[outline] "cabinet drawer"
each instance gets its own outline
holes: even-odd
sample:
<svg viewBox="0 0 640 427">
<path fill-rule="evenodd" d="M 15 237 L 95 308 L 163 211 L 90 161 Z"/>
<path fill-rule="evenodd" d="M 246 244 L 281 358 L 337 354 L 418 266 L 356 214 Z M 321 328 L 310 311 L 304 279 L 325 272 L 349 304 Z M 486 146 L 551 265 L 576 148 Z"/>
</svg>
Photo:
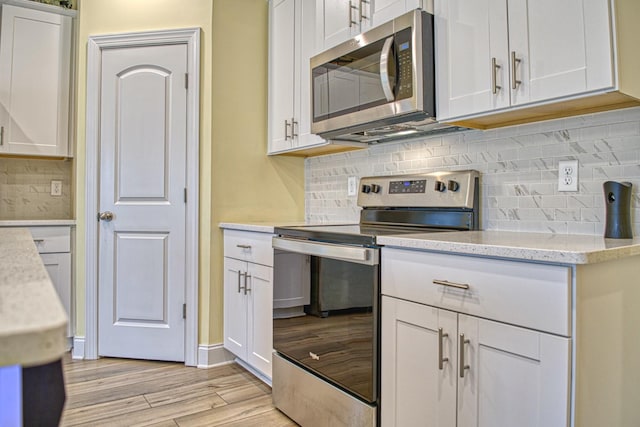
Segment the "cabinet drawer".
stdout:
<svg viewBox="0 0 640 427">
<path fill-rule="evenodd" d="M 381 287 L 383 294 L 415 302 L 439 307 L 463 313 L 570 337 L 571 277 L 570 267 L 491 259 L 389 248 L 382 248 Z M 468 286 L 468 290 L 433 282 L 446 282 Z"/>
<path fill-rule="evenodd" d="M 273 250 L 271 244 L 273 235 L 268 233 L 252 232 L 233 230 L 224 230 L 224 256 L 237 259 L 269 266 L 273 266 Z"/>
<path fill-rule="evenodd" d="M 50 227 L 31 227 L 29 228 L 39 253 L 59 253 L 70 252 L 70 227 L 66 226 L 54 226 Z"/>
</svg>

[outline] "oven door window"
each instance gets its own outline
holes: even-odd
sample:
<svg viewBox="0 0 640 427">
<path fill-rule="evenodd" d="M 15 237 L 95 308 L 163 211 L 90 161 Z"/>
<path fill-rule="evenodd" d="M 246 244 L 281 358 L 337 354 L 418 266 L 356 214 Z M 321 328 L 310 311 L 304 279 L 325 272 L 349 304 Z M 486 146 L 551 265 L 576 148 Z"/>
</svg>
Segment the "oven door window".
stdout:
<svg viewBox="0 0 640 427">
<path fill-rule="evenodd" d="M 375 402 L 377 398 L 375 374 L 377 368 L 378 316 L 378 267 L 307 255 L 298 255 L 300 265 L 309 264 L 308 277 L 302 280 L 302 286 L 308 288 L 309 302 L 297 311 L 289 309 L 274 310 L 274 347 L 276 351 L 349 392 L 358 396 L 368 402 Z M 285 281 L 278 272 L 285 257 L 280 257 L 276 253 L 274 271 L 274 296 L 280 286 L 290 290 L 296 287 Z M 288 262 L 290 267 L 292 254 L 288 254 Z M 288 274 L 288 278 L 301 276 Z"/>
</svg>

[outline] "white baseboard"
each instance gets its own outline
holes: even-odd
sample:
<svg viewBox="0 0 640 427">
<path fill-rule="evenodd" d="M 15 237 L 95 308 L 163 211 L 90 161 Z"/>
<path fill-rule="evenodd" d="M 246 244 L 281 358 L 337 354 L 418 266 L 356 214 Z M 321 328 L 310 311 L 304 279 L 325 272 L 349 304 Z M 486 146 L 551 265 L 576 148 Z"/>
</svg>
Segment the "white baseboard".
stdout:
<svg viewBox="0 0 640 427">
<path fill-rule="evenodd" d="M 81 360 L 85 358 L 85 337 L 76 336 L 73 338 L 72 359 L 74 359 Z"/>
<path fill-rule="evenodd" d="M 235 360 L 235 356 L 224 348 L 222 344 L 217 344 L 213 345 L 199 345 L 198 350 L 198 361 L 197 368 L 210 368 L 226 364 L 233 363 Z"/>
</svg>

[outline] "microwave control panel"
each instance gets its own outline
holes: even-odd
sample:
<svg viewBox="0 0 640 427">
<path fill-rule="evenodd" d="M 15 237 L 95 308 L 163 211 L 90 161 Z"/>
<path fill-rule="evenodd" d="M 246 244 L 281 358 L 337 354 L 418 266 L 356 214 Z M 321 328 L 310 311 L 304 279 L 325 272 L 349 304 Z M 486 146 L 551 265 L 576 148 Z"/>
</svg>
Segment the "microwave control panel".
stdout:
<svg viewBox="0 0 640 427">
<path fill-rule="evenodd" d="M 411 33 L 410 29 L 406 29 L 399 32 L 395 35 L 395 46 L 397 62 L 397 74 L 396 99 L 402 99 L 411 98 L 413 95 L 413 52 L 411 38 Z"/>
</svg>

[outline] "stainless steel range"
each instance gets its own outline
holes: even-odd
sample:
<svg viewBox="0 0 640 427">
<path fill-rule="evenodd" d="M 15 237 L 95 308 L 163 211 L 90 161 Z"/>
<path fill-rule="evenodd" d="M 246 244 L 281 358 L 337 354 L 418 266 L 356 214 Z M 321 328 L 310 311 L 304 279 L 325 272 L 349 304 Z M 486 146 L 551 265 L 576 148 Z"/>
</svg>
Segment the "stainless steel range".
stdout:
<svg viewBox="0 0 640 427">
<path fill-rule="evenodd" d="M 479 174 L 474 170 L 423 174 L 361 178 L 358 204 L 362 209 L 359 224 L 351 225 L 279 227 L 275 231 L 278 236 L 273 238 L 274 258 L 274 307 L 273 336 L 275 353 L 273 357 L 273 400 L 277 407 L 302 426 L 374 426 L 378 424 L 380 401 L 380 329 L 380 302 L 379 281 L 380 251 L 376 236 L 391 234 L 476 230 L 479 223 Z"/>
</svg>

